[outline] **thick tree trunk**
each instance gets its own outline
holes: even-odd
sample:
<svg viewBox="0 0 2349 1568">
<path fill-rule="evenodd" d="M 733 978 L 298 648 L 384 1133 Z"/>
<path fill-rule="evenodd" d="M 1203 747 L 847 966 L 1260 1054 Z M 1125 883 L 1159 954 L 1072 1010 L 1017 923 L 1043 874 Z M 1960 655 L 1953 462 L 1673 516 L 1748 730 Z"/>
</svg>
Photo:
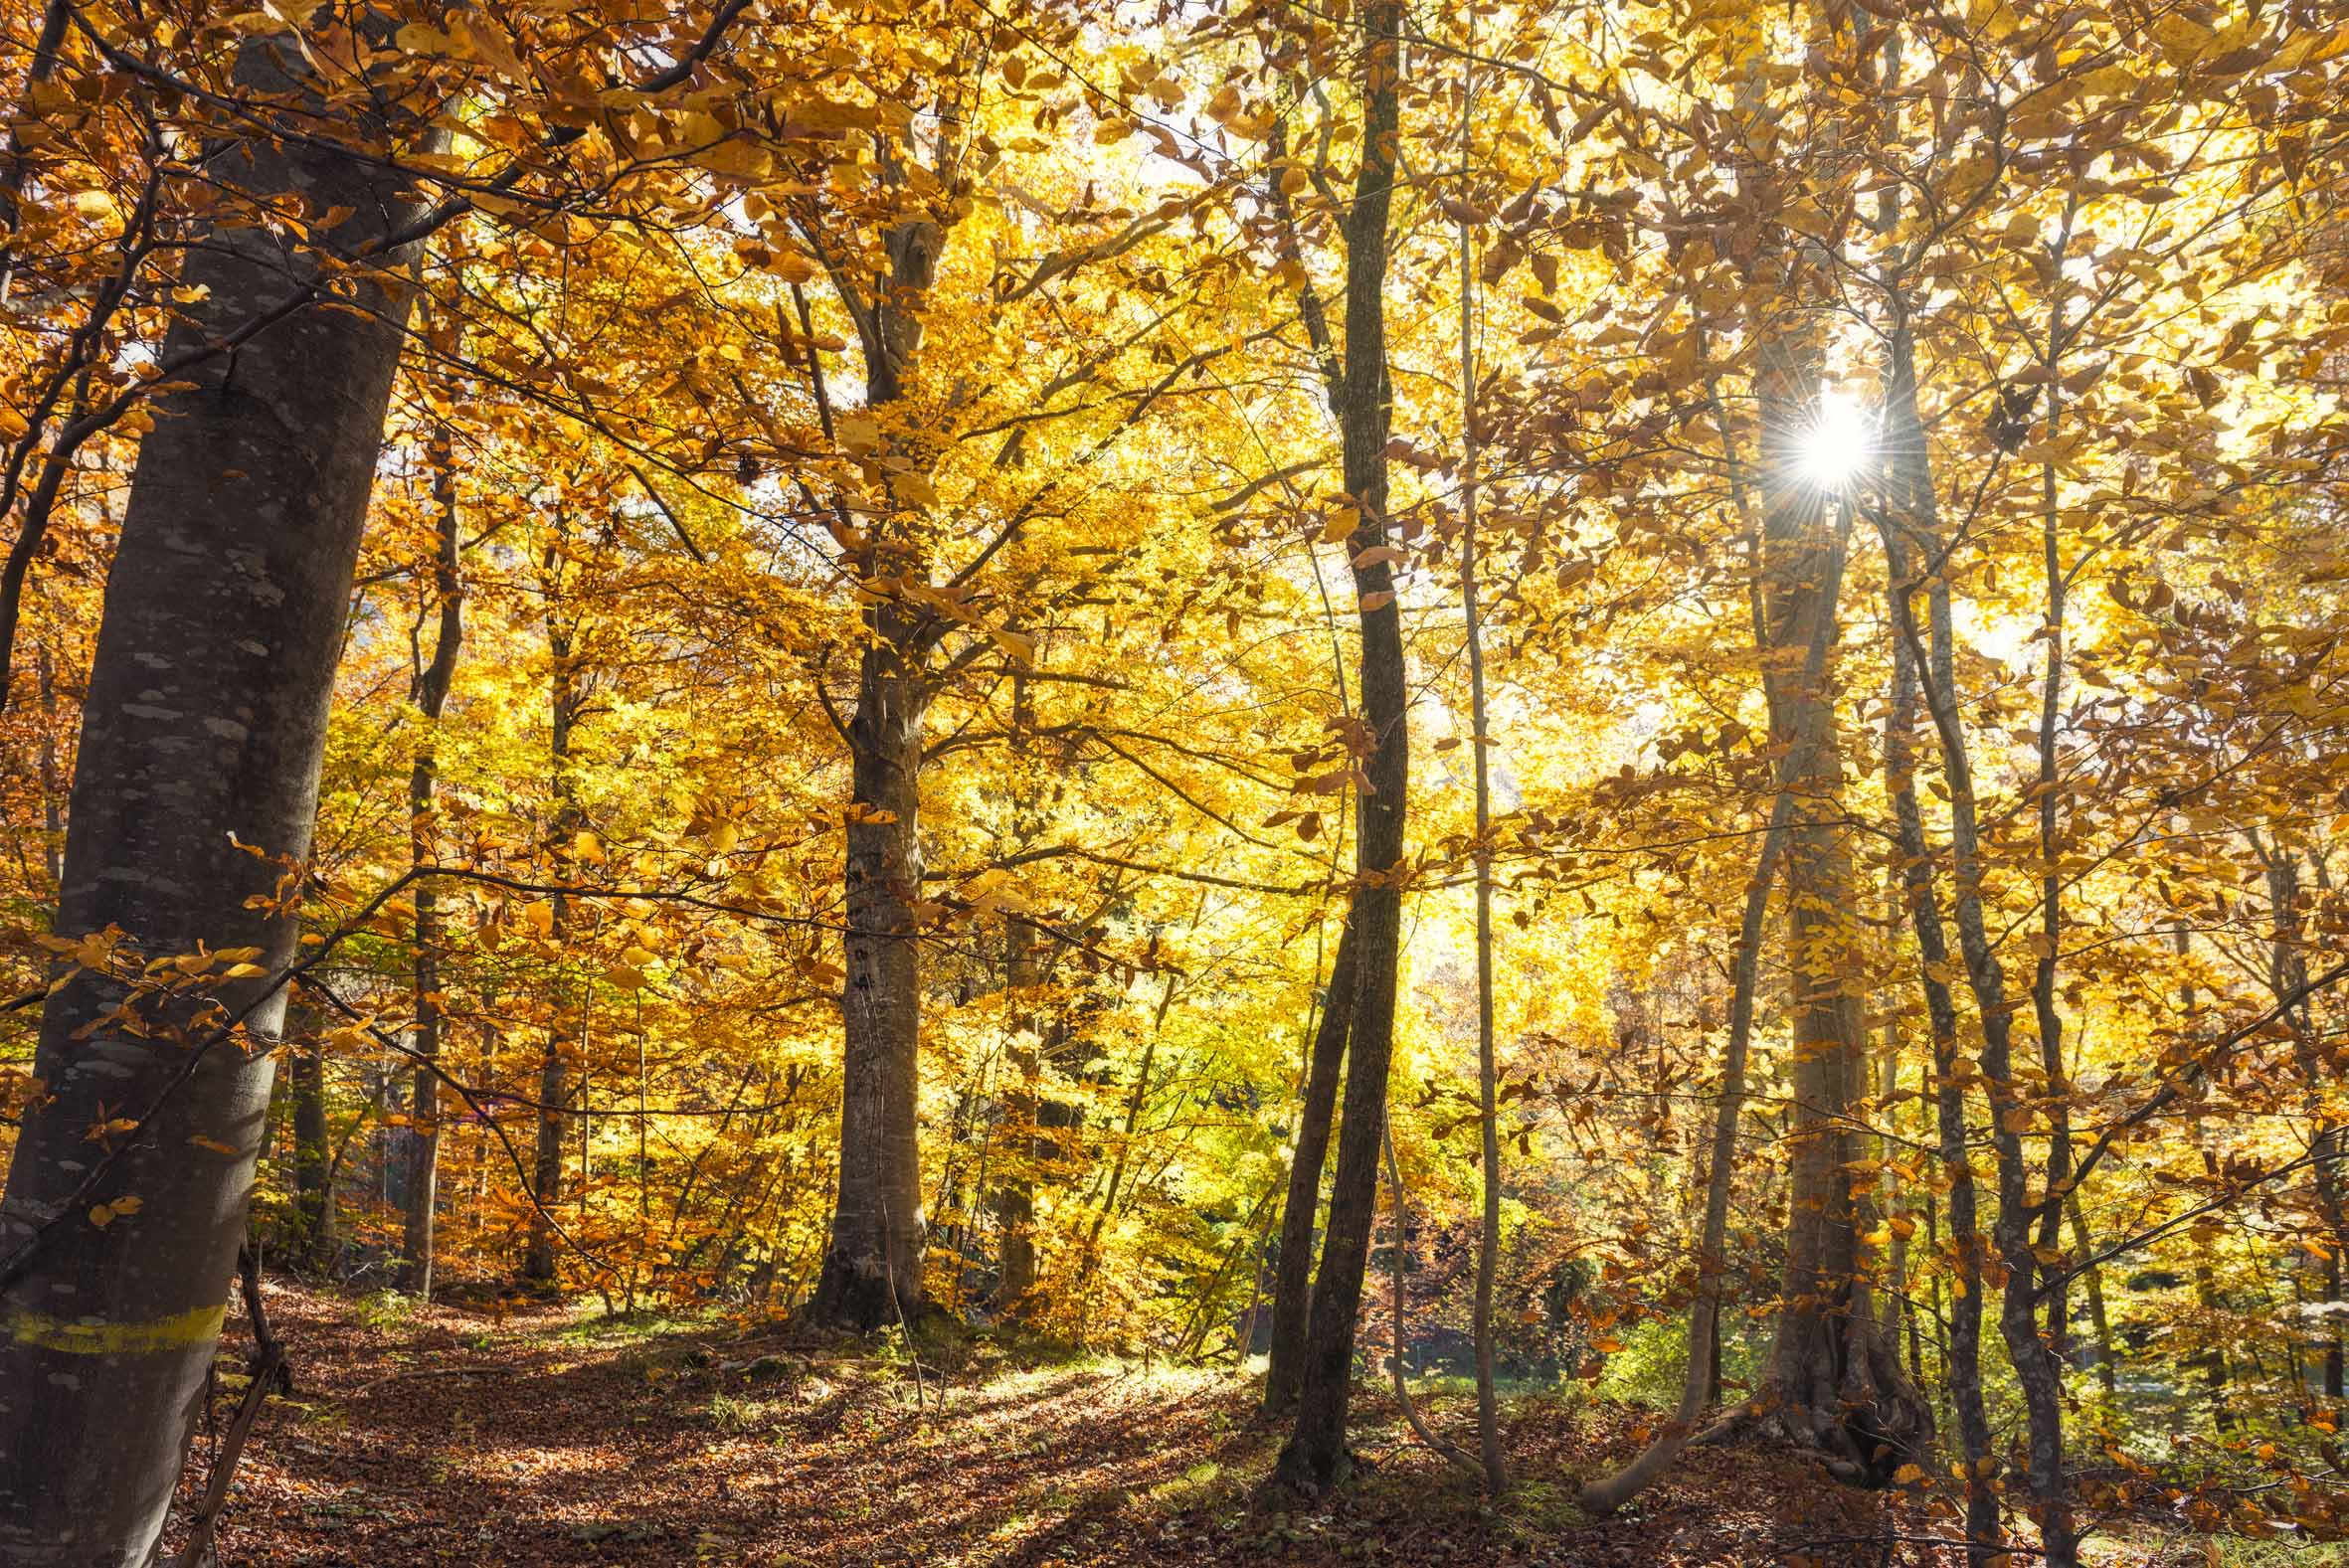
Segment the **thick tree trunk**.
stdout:
<svg viewBox="0 0 2349 1568">
<path fill-rule="evenodd" d="M 1346 1046 L 1354 1011 L 1355 974 L 1351 917 L 1342 931 L 1313 1042 L 1296 1126 L 1275 1272 L 1271 1334 L 1263 1408 L 1270 1416 L 1292 1412 L 1300 1389 L 1311 1304 L 1313 1247 L 1321 1201 L 1321 1190 Z"/>
<path fill-rule="evenodd" d="M 440 960 L 443 937 L 436 881 L 425 877 L 414 891 L 413 1047 L 418 1057 L 412 1080 L 408 1193 L 402 1241 L 407 1289 L 428 1302 L 432 1293 L 441 1141 L 439 1120 L 439 1061 L 443 1037 Z M 438 764 L 435 736 L 452 680 L 462 640 L 461 545 L 450 436 L 445 426 L 435 435 L 430 455 L 440 523 L 434 588 L 440 606 L 433 660 L 417 675 L 413 699 L 426 733 L 413 761 L 410 787 L 412 865 L 433 864 L 437 853 L 433 822 Z"/>
<path fill-rule="evenodd" d="M 1834 647 L 1844 545 L 1827 496 L 1803 480 L 1794 444 L 1816 406 L 1818 391 L 1808 343 L 1773 321 L 1756 333 L 1765 658 L 1776 674 L 1770 685 L 1770 737 L 1791 761 L 1782 788 L 1792 803 L 1785 852 L 1786 953 L 1792 1009 L 1790 1207 L 1779 1319 L 1755 1414 L 1799 1443 L 1822 1450 L 1841 1474 L 1882 1480 L 1926 1450 L 1931 1434 L 1930 1407 L 1908 1379 L 1872 1304 L 1872 1260 L 1863 1255 L 1864 1207 L 1855 1197 L 1848 1169 L 1862 1156 L 1854 1132 L 1866 1083 L 1866 1043 L 1856 965 L 1861 943 L 1852 916 L 1858 905 L 1846 825 L 1832 656 L 1813 660 L 1812 649 Z"/>
<path fill-rule="evenodd" d="M 918 780 L 926 696 L 905 666 L 897 640 L 882 634 L 863 653 L 856 712 L 850 723 L 853 795 L 847 832 L 846 976 L 841 1006 L 845 1032 L 838 1182 L 829 1242 L 811 1311 L 819 1321 L 868 1330 L 920 1313 L 924 1301 L 925 1226 L 919 1162 L 917 1108 L 921 1002 L 916 906 L 921 896 Z"/>
<path fill-rule="evenodd" d="M 1345 227 L 1348 254 L 1344 371 L 1331 400 L 1342 432 L 1344 481 L 1359 518 L 1351 538 L 1361 641 L 1358 669 L 1366 785 L 1357 795 L 1357 887 L 1350 908 L 1346 940 L 1354 946 L 1355 997 L 1329 1222 L 1312 1300 L 1295 1428 L 1276 1465 L 1275 1481 L 1297 1492 L 1316 1493 L 1338 1481 L 1349 1469 L 1346 1436 L 1355 1331 L 1374 1210 L 1396 998 L 1408 776 L 1407 667 L 1391 570 L 1377 551 L 1388 544 L 1386 452 L 1392 405 L 1383 310 L 1399 112 L 1401 5 L 1398 0 L 1373 0 L 1363 11 L 1362 157 Z"/>
<path fill-rule="evenodd" d="M 282 969 L 296 953 L 296 920 L 275 898 L 286 865 L 307 856 L 332 679 L 407 303 L 362 266 L 349 274 L 364 306 L 304 309 L 183 376 L 197 386 L 167 398 L 139 452 L 90 677 L 72 803 L 57 931 L 71 938 L 119 925 L 131 964 L 197 950 L 257 948 L 262 968 Z M 267 979 L 224 980 L 205 994 L 130 998 L 149 1026 L 134 1032 L 104 1024 L 126 987 L 86 969 L 48 1000 L 35 1068 L 50 1090 L 22 1125 L 0 1225 L 0 1563 L 144 1568 L 161 1526 L 199 1407 L 245 1225 L 285 996 Z M 314 140 L 277 147 L 256 137 L 209 160 L 210 179 L 257 198 L 349 215 L 312 244 L 344 254 L 379 245 L 409 220 L 398 175 Z M 276 309 L 320 269 L 317 257 L 259 225 L 221 226 L 188 252 L 184 283 L 203 296 L 165 344 L 169 358 Z M 283 36 L 247 44 L 236 71 L 250 89 L 298 93 L 305 71 Z M 144 1118 L 141 1129 L 93 1143 L 90 1128 L 119 1118 Z"/>
<path fill-rule="evenodd" d="M 917 607 L 897 596 L 897 586 L 927 579 L 928 565 L 904 540 L 902 518 L 878 519 L 880 541 L 851 551 L 852 565 L 886 597 L 866 611 L 867 642 L 860 659 L 855 712 L 846 727 L 851 766 L 851 797 L 846 830 L 842 1095 L 837 1184 L 826 1252 L 809 1312 L 819 1323 L 864 1330 L 919 1315 L 925 1305 L 926 1226 L 921 1193 L 918 1115 L 921 972 L 918 922 L 922 870 L 918 816 L 925 714 L 932 694 L 924 661 L 930 644 Z M 925 219 L 893 226 L 885 240 L 890 268 L 879 295 L 866 301 L 841 279 L 843 298 L 858 329 L 865 360 L 867 408 L 881 410 L 906 396 L 922 336 L 919 308 L 934 280 L 945 233 Z"/>
</svg>

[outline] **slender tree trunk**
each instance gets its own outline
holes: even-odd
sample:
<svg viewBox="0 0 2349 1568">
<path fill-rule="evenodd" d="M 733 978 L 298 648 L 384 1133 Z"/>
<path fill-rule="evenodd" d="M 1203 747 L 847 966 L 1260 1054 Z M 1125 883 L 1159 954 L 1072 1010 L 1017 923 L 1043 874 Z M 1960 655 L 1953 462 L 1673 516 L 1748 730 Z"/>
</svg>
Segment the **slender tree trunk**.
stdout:
<svg viewBox="0 0 2349 1568">
<path fill-rule="evenodd" d="M 1502 1192 L 1497 1099 L 1498 1079 L 1495 1019 L 1491 795 L 1485 666 L 1477 581 L 1478 556 L 1475 302 L 1472 230 L 1465 218 L 1457 229 L 1460 281 L 1460 342 L 1463 450 L 1461 564 L 1464 630 L 1470 673 L 1476 838 L 1476 932 L 1478 978 L 1478 1069 L 1481 1135 L 1481 1221 L 1472 1318 L 1481 1463 L 1487 1489 L 1496 1494 L 1508 1485 L 1501 1444 L 1495 1381 L 1494 1289 L 1500 1243 Z M 1465 165 L 1474 93 L 1472 76 L 1462 90 L 1462 140 Z M 1397 1183 L 1398 1225 L 1401 1199 Z"/>
<path fill-rule="evenodd" d="M 1313 1044 L 1295 1131 L 1276 1264 L 1268 1367 L 1262 1408 L 1272 1416 L 1292 1412 L 1301 1386 L 1311 1305 L 1313 1244 L 1346 1044 L 1353 1017 L 1355 976 L 1351 915 L 1341 935 Z"/>
<path fill-rule="evenodd" d="M 2325 1249 L 2317 1281 L 2323 1302 L 2336 1307 L 2342 1299 L 2342 1255 L 2349 1242 L 2349 1214 L 2345 1212 L 2338 1161 L 2342 1144 L 2342 1130 L 2325 1112 L 2322 1092 L 2330 1077 L 2317 1053 L 2313 1019 L 2305 998 L 2287 1011 L 2295 1059 L 2313 1112 L 2310 1145 L 2312 1195 L 2318 1220 L 2324 1229 Z M 2306 923 L 2301 907 L 2300 856 L 2279 841 L 2267 856 L 2267 880 L 2273 916 L 2269 984 L 2279 999 L 2299 992 L 2307 985 Z M 2324 1320 L 2323 1380 L 2326 1397 L 2339 1400 L 2343 1392 L 2343 1345 L 2339 1318 L 2329 1313 Z"/>
<path fill-rule="evenodd" d="M 525 1279 L 545 1286 L 556 1279 L 558 1238 L 551 1214 L 561 1195 L 567 1128 L 564 1110 L 571 1092 L 566 1054 L 567 1027 L 559 1008 L 548 1030 L 539 1071 L 532 1174 L 534 1203 L 528 1227 L 522 1273 Z M 572 625 L 564 619 L 561 589 L 562 557 L 558 541 L 549 541 L 542 560 L 546 587 L 550 675 L 550 765 L 556 808 L 550 830 L 559 865 L 566 860 L 579 825 L 571 768 L 574 732 L 583 697 L 574 663 Z M 567 899 L 558 893 L 551 901 L 550 935 L 560 957 L 569 929 Z"/>
<path fill-rule="evenodd" d="M 1900 528 L 1935 567 L 1929 596 L 1931 648 L 1924 694 L 1940 746 L 1951 801 L 1954 914 L 1964 965 L 1984 1032 L 1980 1063 L 1990 1104 L 1991 1137 L 1997 1164 L 1999 1207 L 1991 1238 L 2006 1272 L 2000 1295 L 2000 1328 L 2023 1395 L 2027 1421 L 2030 1482 L 2049 1561 L 2056 1568 L 2076 1568 L 2078 1550 L 2063 1475 L 2063 1396 L 2060 1360 L 2041 1331 L 2034 1228 L 2042 1212 L 2033 1200 L 2020 1136 L 2031 1116 L 2018 1091 L 2012 1068 L 2012 1001 L 2007 994 L 2004 969 L 1990 939 L 1981 894 L 1984 872 L 1969 756 L 1957 717 L 1948 591 L 1938 558 L 1941 545 L 1921 421 L 1916 416 L 1913 361 L 1903 321 L 1897 327 L 1889 444 L 1918 471 L 1905 489 L 1912 506 Z M 1910 599 L 1915 585 L 1902 577 L 1890 597 L 1897 633 L 1908 643 L 1912 662 L 1922 646 Z"/>
<path fill-rule="evenodd" d="M 1011 1084 L 1004 1099 L 1004 1129 L 1012 1169 L 994 1197 L 1001 1230 L 1000 1271 L 994 1296 L 1001 1310 L 1017 1311 L 1037 1283 L 1034 1167 L 1039 1154 L 1037 1127 L 1041 1032 L 1035 1012 L 1041 939 L 1032 923 L 1017 914 L 1007 914 L 1004 923 L 1004 1021 Z M 1013 672 L 1010 749 L 1014 768 L 1012 851 L 1026 848 L 1036 828 L 1029 765 L 1033 719 L 1028 680 L 1024 672 Z"/>
<path fill-rule="evenodd" d="M 1578 1498 L 1585 1509 L 1601 1515 L 1614 1512 L 1664 1475 L 1695 1434 L 1698 1422 L 1718 1392 L 1720 1313 L 1728 1216 L 1734 1180 L 1737 1122 L 1742 1113 L 1760 956 L 1771 889 L 1791 812 L 1791 796 L 1780 790 L 1746 889 L 1732 978 L 1730 1014 L 1708 1159 L 1705 1208 L 1697 1260 L 1698 1275 L 1690 1321 L 1688 1358 L 1680 1403 L 1658 1437 L 1623 1469 L 1581 1486 Z"/>
<path fill-rule="evenodd" d="M 1389 221 L 1399 128 L 1401 0 L 1370 0 L 1363 10 L 1362 154 L 1353 201 L 1344 222 L 1348 250 L 1344 370 L 1331 399 L 1342 433 L 1344 480 L 1358 519 L 1351 539 L 1361 642 L 1358 671 L 1366 784 L 1357 797 L 1357 888 L 1348 914 L 1355 980 L 1347 1074 L 1328 1226 L 1313 1295 L 1294 1432 L 1276 1464 L 1275 1482 L 1300 1493 L 1318 1493 L 1340 1481 L 1349 1467 L 1346 1437 L 1356 1326 L 1374 1208 L 1396 999 L 1408 761 L 1406 660 L 1391 571 L 1379 551 L 1388 544 L 1386 453 L 1392 403 L 1383 315 Z"/>
<path fill-rule="evenodd" d="M 307 855 L 334 667 L 407 306 L 406 290 L 362 264 L 346 272 L 360 304 L 305 309 L 183 376 L 195 386 L 166 398 L 138 455 L 87 696 L 56 930 L 75 939 L 118 925 L 129 966 L 197 950 L 256 949 L 259 967 L 280 971 L 296 954 L 295 914 L 276 900 L 280 876 Z M 35 1069 L 50 1090 L 21 1126 L 0 1226 L 0 1563 L 144 1568 L 159 1532 L 202 1398 L 245 1225 L 285 995 L 271 979 L 223 979 L 200 995 L 136 991 L 86 968 L 47 1001 Z M 182 283 L 198 297 L 163 352 L 184 353 L 278 307 L 320 272 L 319 253 L 375 251 L 410 219 L 400 175 L 314 138 L 277 145 L 259 132 L 208 159 L 208 178 L 252 199 L 346 215 L 299 248 L 263 224 L 221 224 L 188 250 Z M 300 97 L 308 77 L 287 36 L 245 44 L 236 73 L 248 89 Z M 93 1142 L 93 1125 L 140 1118 L 139 1130 Z M 105 1022 L 125 1002 L 145 1020 L 135 1031 Z"/>
<path fill-rule="evenodd" d="M 440 961 L 443 939 L 436 881 L 426 877 L 415 885 L 413 997 L 415 1065 L 410 1110 L 410 1166 L 402 1250 L 408 1291 L 429 1302 L 432 1291 L 441 1145 L 438 1067 L 443 1034 Z M 437 836 L 433 822 L 438 772 L 437 733 L 462 642 L 461 543 L 450 432 L 442 425 L 433 437 L 429 454 L 439 519 L 435 590 L 439 609 L 437 638 L 431 662 L 417 674 L 412 698 L 425 733 L 412 764 L 410 790 L 412 864 L 422 866 L 435 861 Z"/>
<path fill-rule="evenodd" d="M 1037 1094 L 1040 1060 L 1031 1008 L 1038 979 L 1038 941 L 1032 924 L 1017 915 L 1007 915 L 1004 924 L 1005 963 L 1005 1027 L 1013 1042 L 1008 1052 L 1011 1084 L 1004 1100 L 1004 1134 L 1014 1169 L 998 1186 L 994 1203 L 1002 1228 L 1000 1272 L 994 1295 L 1003 1310 L 1016 1310 L 1037 1283 L 1037 1258 L 1034 1237 L 1035 1201 L 1033 1167 L 1037 1154 Z"/>
<path fill-rule="evenodd" d="M 315 1013 L 297 1002 L 288 1003 L 288 1032 L 291 1037 L 292 1116 L 294 1138 L 295 1223 L 294 1252 L 301 1261 L 314 1265 L 323 1258 L 332 1239 L 333 1223 L 331 1134 L 328 1126 L 322 1031 Z"/>
<path fill-rule="evenodd" d="M 2107 1397 L 2115 1393 L 2115 1360 L 2100 1266 L 2091 1265 L 2085 1270 L 2083 1281 L 2094 1338 L 2094 1366 L 2099 1383 Z M 2093 1241 L 2077 1194 L 2068 1194 L 2066 1205 L 2075 1254 L 2083 1260 L 2094 1256 Z"/>
<path fill-rule="evenodd" d="M 1908 919 L 1915 938 L 1931 1035 L 1937 1153 L 1949 1186 L 1950 1250 L 1957 1269 L 1957 1293 L 1948 1306 L 1944 1376 L 1955 1415 L 1965 1478 L 1969 1561 L 1978 1565 L 1995 1551 L 2001 1533 L 1998 1497 L 1990 1486 L 1991 1433 L 1984 1398 L 1980 1361 L 1983 1279 L 1976 1185 L 1970 1161 L 1965 1088 L 1957 1076 L 1957 1013 L 1946 976 L 1950 958 L 1914 776 L 1919 674 L 1911 646 L 1897 636 L 1893 653 L 1894 687 L 1885 740 L 1886 786 L 1893 803 Z M 1910 570 L 1905 544 L 1896 534 L 1887 533 L 1888 577 L 1894 593 L 1903 592 Z M 1896 486 L 1914 478 L 1913 472 L 1896 472 Z M 1913 493 L 1898 497 L 1905 510 L 1916 505 Z M 1936 1276 L 1936 1317 L 1942 1316 Z"/>
</svg>

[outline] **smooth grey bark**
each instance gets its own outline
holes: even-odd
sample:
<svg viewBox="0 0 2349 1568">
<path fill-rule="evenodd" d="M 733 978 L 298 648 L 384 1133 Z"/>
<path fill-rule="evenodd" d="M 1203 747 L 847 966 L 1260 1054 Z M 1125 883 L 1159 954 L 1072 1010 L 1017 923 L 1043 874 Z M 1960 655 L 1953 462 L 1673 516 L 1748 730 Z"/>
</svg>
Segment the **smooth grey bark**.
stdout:
<svg viewBox="0 0 2349 1568">
<path fill-rule="evenodd" d="M 406 1289 L 429 1302 L 432 1293 L 441 1137 L 439 1122 L 440 1058 L 443 1039 L 440 962 L 444 939 L 436 882 L 428 876 L 415 883 L 413 935 L 413 1048 L 418 1058 L 412 1078 L 407 1203 L 402 1236 Z M 438 518 L 438 538 L 434 577 L 439 621 L 432 659 L 416 676 L 411 699 L 426 731 L 412 763 L 410 789 L 412 866 L 426 866 L 436 860 L 433 820 L 439 767 L 436 734 L 453 678 L 463 638 L 461 545 L 451 436 L 445 424 L 434 433 L 429 453 Z"/>
<path fill-rule="evenodd" d="M 296 309 L 229 354 L 198 360 L 141 443 L 93 659 L 70 814 L 57 931 L 72 938 L 117 926 L 134 960 L 249 946 L 271 972 L 292 961 L 298 931 L 279 881 L 307 855 L 334 668 L 408 301 L 398 280 L 363 263 L 349 271 L 345 304 Z M 143 1568 L 156 1542 L 196 1418 L 245 1225 L 285 996 L 264 977 L 134 996 L 111 977 L 85 969 L 48 1000 L 35 1067 L 50 1092 L 25 1118 L 0 1218 L 0 1564 Z M 319 250 L 350 256 L 377 251 L 412 218 L 398 175 L 316 137 L 278 145 L 258 132 L 209 158 L 208 178 L 245 196 L 348 214 L 303 246 L 261 224 L 216 223 L 194 237 L 182 282 L 206 292 L 166 339 L 168 359 L 283 307 L 320 274 Z M 283 35 L 248 42 L 234 71 L 246 91 L 299 98 L 307 71 Z M 131 1117 L 140 1130 L 93 1142 L 92 1126 Z M 103 1021 L 125 1002 L 147 1023 L 136 1033 Z M 90 1211 L 128 1197 L 141 1205 L 99 1226 Z"/>
<path fill-rule="evenodd" d="M 1350 540 L 1360 636 L 1358 685 L 1366 755 L 1357 802 L 1356 881 L 1346 932 L 1354 944 L 1355 995 L 1329 1218 L 1311 1304 L 1294 1431 L 1275 1464 L 1274 1483 L 1297 1493 L 1318 1494 L 1343 1479 L 1351 1466 L 1346 1441 L 1356 1326 L 1374 1213 L 1396 999 L 1408 764 L 1408 688 L 1406 658 L 1390 568 L 1378 548 L 1389 544 L 1387 446 L 1393 406 L 1383 310 L 1399 122 L 1402 8 L 1398 0 L 1374 0 L 1363 9 L 1361 161 L 1344 225 L 1347 255 L 1344 359 L 1330 387 L 1332 410 L 1341 428 L 1344 481 L 1358 518 Z"/>
<path fill-rule="evenodd" d="M 920 1314 L 925 1307 L 926 1222 L 920 1178 L 918 1084 L 922 996 L 917 906 L 921 901 L 919 806 L 924 723 L 933 691 L 926 663 L 934 632 L 913 605 L 892 595 L 867 608 L 854 710 L 845 727 L 851 766 L 851 798 L 846 829 L 842 1091 L 837 1182 L 827 1248 L 809 1313 L 818 1322 L 865 1331 Z M 859 331 L 865 357 L 867 408 L 882 409 L 904 397 L 921 339 L 919 306 L 932 284 L 945 234 L 937 224 L 923 219 L 894 226 L 886 239 L 890 272 L 869 302 L 841 279 L 841 294 Z M 875 520 L 877 539 L 850 552 L 859 577 L 871 583 L 925 577 L 927 566 L 901 539 L 900 519 Z"/>
</svg>

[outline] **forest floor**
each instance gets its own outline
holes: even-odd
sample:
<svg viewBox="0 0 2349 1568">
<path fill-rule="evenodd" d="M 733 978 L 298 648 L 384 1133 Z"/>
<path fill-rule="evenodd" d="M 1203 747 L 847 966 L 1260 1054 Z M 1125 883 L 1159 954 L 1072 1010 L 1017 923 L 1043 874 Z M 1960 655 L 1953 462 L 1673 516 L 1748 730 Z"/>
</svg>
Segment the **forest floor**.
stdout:
<svg viewBox="0 0 2349 1568">
<path fill-rule="evenodd" d="M 1358 1478 L 1331 1507 L 1275 1512 L 1251 1502 L 1280 1437 L 1252 1423 L 1250 1388 L 1228 1373 L 1098 1362 L 1026 1368 L 972 1360 L 915 1415 L 912 1378 L 899 1360 L 853 1344 L 827 1351 L 793 1349 L 781 1330 L 705 1322 L 590 1321 L 551 1307 L 406 1306 L 271 1283 L 265 1305 L 291 1363 L 294 1393 L 266 1403 L 221 1521 L 221 1561 L 230 1568 L 415 1564 L 1099 1565 L 1149 1563 L 1438 1563 L 1615 1565 L 1938 1563 L 1955 1559 L 1928 1541 L 1944 1530 L 1918 1498 L 1842 1487 L 1799 1459 L 1736 1448 L 1696 1451 L 1631 1510 L 1599 1522 L 1572 1505 L 1572 1478 L 1634 1452 L 1640 1411 L 1560 1398 L 1522 1398 L 1509 1408 L 1507 1443 L 1516 1485 L 1492 1508 L 1439 1459 L 1412 1445 L 1390 1398 L 1364 1391 L 1355 1401 Z M 183 1498 L 200 1489 L 216 1438 L 200 1432 Z M 1455 1398 L 1434 1411 L 1449 1430 L 1469 1430 L 1468 1410 Z M 213 1433 L 226 1429 L 237 1395 L 226 1385 L 215 1400 Z M 233 1317 L 222 1366 L 241 1365 L 247 1344 Z M 2220 1561 L 2187 1542 L 2164 1562 Z"/>
</svg>

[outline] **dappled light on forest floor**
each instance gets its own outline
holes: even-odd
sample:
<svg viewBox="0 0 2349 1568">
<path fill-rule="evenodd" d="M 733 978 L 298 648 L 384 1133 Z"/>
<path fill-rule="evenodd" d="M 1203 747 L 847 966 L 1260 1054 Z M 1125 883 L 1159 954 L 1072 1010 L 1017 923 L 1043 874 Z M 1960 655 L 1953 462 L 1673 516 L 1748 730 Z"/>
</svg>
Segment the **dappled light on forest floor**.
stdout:
<svg viewBox="0 0 2349 1568">
<path fill-rule="evenodd" d="M 801 1354 L 777 1328 L 579 1326 L 555 1308 L 493 1314 L 445 1307 L 369 1313 L 347 1299 L 286 1285 L 269 1291 L 269 1309 L 294 1357 L 295 1396 L 269 1403 L 241 1473 L 223 1550 L 235 1568 L 299 1568 L 388 1563 L 1103 1564 L 1145 1562 L 1732 1564 L 1810 1552 L 1818 1564 L 1877 1563 L 1887 1534 L 1931 1533 L 1915 1500 L 1828 1485 L 1810 1464 L 1735 1450 L 1703 1451 L 1625 1516 L 1592 1522 L 1569 1501 L 1571 1473 L 1629 1450 L 1640 1415 L 1542 1396 L 1513 1407 L 1507 1444 L 1522 1484 L 1490 1510 L 1437 1460 L 1410 1445 L 1392 1403 L 1365 1389 L 1356 1401 L 1357 1481 L 1344 1508 L 1271 1512 L 1251 1504 L 1279 1438 L 1253 1422 L 1253 1386 L 1223 1372 L 1108 1363 L 985 1371 L 949 1383 L 945 1416 L 915 1417 L 903 1367 L 856 1347 Z M 1443 1399 L 1434 1414 L 1449 1426 L 1468 1419 L 1460 1399 Z"/>
</svg>

